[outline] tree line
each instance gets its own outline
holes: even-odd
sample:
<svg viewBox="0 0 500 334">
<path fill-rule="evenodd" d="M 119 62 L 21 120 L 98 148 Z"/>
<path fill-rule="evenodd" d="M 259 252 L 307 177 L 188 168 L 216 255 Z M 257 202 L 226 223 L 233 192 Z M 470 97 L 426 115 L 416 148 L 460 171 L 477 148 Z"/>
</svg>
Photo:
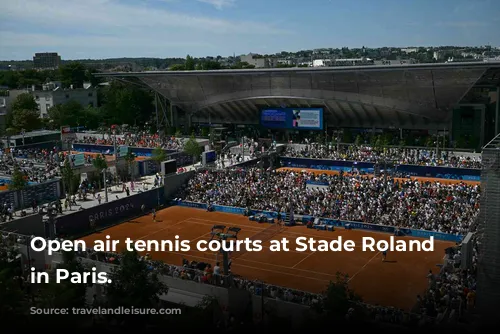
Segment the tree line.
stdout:
<svg viewBox="0 0 500 334">
<path fill-rule="evenodd" d="M 150 91 L 133 86 L 114 81 L 107 85 L 98 88 L 98 106 L 85 106 L 74 100 L 70 100 L 63 104 L 55 105 L 48 110 L 48 118 L 40 118 L 40 113 L 34 96 L 30 93 L 19 94 L 12 103 L 11 107 L 6 117 L 6 128 L 12 133 L 18 133 L 23 130 L 27 132 L 41 128 L 50 129 L 57 129 L 66 125 L 74 127 L 81 126 L 91 129 L 96 129 L 102 126 L 109 126 L 113 124 L 127 124 L 135 126 L 141 126 L 148 122 L 154 123 L 154 96 Z M 46 82 L 54 80 L 62 83 L 63 88 L 82 88 L 84 82 L 90 82 L 94 87 L 101 82 L 91 74 L 95 72 L 78 63 L 73 63 L 62 67 L 58 70 L 48 71 L 36 71 L 32 70 L 0 72 L 0 84 L 4 84 L 11 89 L 24 88 L 34 85 L 38 86 Z"/>
<path fill-rule="evenodd" d="M 239 61 L 229 66 L 225 66 L 220 62 L 216 60 L 196 59 L 189 55 L 188 54 L 184 62 L 180 64 L 175 64 L 170 67 L 169 66 L 169 70 L 176 71 L 184 71 L 201 70 L 199 71 L 208 70 L 235 69 L 252 69 L 256 67 L 248 63 Z"/>
</svg>

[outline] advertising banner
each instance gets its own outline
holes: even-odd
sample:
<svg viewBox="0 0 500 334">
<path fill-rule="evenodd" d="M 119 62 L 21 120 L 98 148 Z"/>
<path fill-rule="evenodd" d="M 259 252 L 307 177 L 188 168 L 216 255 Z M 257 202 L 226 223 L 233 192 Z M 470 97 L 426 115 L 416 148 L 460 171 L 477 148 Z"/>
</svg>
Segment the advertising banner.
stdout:
<svg viewBox="0 0 500 334">
<path fill-rule="evenodd" d="M 73 150 L 80 152 L 96 153 L 107 154 L 111 154 L 113 151 L 113 145 L 102 145 L 86 144 L 74 143 L 73 146 Z M 134 155 L 140 157 L 151 157 L 153 149 L 152 148 L 136 147 L 128 147 L 128 150 L 131 150 Z M 177 153 L 179 151 L 171 150 L 163 150 L 168 154 Z"/>
<path fill-rule="evenodd" d="M 70 165 L 72 168 L 76 168 L 81 167 L 85 165 L 85 155 L 82 153 L 78 153 L 80 154 L 75 154 L 69 155 L 69 159 Z"/>
<path fill-rule="evenodd" d="M 120 146 L 119 147 L 119 152 L 118 156 L 119 158 L 123 158 L 123 157 L 127 156 L 127 155 L 129 151 L 129 147 L 127 146 L 122 145 Z"/>
<path fill-rule="evenodd" d="M 124 221 L 133 217 L 142 216 L 141 206 L 144 205 L 148 211 L 160 204 L 164 203 L 164 188 L 160 187 L 141 193 L 126 197 L 83 210 L 66 215 L 57 218 L 56 223 L 56 230 L 58 235 L 70 236 L 85 233 L 91 231 L 91 221 L 95 222 L 97 228 L 101 228 Z"/>
</svg>

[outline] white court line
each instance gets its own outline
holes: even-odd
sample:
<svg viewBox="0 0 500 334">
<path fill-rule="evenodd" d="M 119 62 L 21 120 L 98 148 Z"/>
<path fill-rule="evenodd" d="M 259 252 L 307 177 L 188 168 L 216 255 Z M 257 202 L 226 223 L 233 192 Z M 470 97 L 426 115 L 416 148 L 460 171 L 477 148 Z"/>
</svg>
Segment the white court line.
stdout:
<svg viewBox="0 0 500 334">
<path fill-rule="evenodd" d="M 356 277 L 366 266 L 380 254 L 381 254 L 381 252 L 377 252 L 374 256 L 367 261 L 355 274 L 348 279 L 347 283 L 348 283 Z"/>
<path fill-rule="evenodd" d="M 165 230 L 167 230 L 174 226 L 184 223 L 189 220 L 187 219 L 182 221 L 181 221 L 172 225 L 170 225 L 167 227 L 151 233 L 137 239 L 137 240 L 141 240 L 146 238 L 152 235 L 156 234 Z"/>
<path fill-rule="evenodd" d="M 211 232 L 209 232 L 197 238 L 189 240 L 192 242 L 203 238 L 203 239 L 207 241 L 211 240 L 208 238 L 208 239 L 205 237 L 211 235 Z M 292 253 L 306 255 L 310 255 L 311 253 L 295 251 L 291 250 L 286 252 L 287 253 Z M 237 258 L 239 259 L 244 256 L 246 255 L 250 255 L 253 253 L 257 253 L 255 252 L 249 251 L 245 251 L 244 254 L 241 255 Z M 270 249 L 272 247 L 270 246 L 266 246 L 261 244 L 261 247 L 266 249 Z M 279 253 L 281 252 L 277 252 L 273 251 L 270 253 Z M 197 223 L 195 222 L 186 222 L 189 223 Z M 237 252 L 241 252 L 245 250 L 241 250 Z"/>
<path fill-rule="evenodd" d="M 319 239 L 333 240 L 337 240 L 337 238 L 333 237 L 322 236 L 303 233 L 296 232 L 292 232 L 285 230 L 278 233 L 279 234 L 283 233 L 284 234 L 291 234 L 299 236 L 309 237 Z M 195 218 L 191 218 L 186 220 L 186 222 L 196 224 L 208 226 L 213 225 L 211 224 L 202 222 L 192 221 L 190 220 L 193 219 L 201 220 L 203 219 Z M 241 227 L 243 231 L 248 227 L 253 228 L 257 228 L 255 227 L 250 227 L 250 226 L 226 223 L 226 225 L 229 225 Z M 260 232 L 266 229 L 264 228 L 265 229 L 260 229 L 257 231 L 248 231 L 251 232 Z M 216 221 L 204 220 L 207 221 L 221 223 L 225 223 L 221 221 Z M 362 248 L 362 246 L 358 245 L 359 246 L 355 246 L 355 248 Z M 343 230 L 334 230 L 336 231 L 343 232 Z M 305 253 L 303 252 L 298 252 L 301 253 Z M 347 233 L 349 232 L 344 232 Z M 327 234 L 329 233 L 324 233 Z"/>
<path fill-rule="evenodd" d="M 253 269 L 257 270 L 270 272 L 282 275 L 286 275 L 294 277 L 306 278 L 307 279 L 325 282 L 329 282 L 331 280 L 326 280 L 312 277 L 288 273 L 285 272 L 262 268 L 239 264 L 237 263 L 233 263 L 232 266 L 237 267 L 241 267 Z M 206 257 L 202 257 L 194 255 L 181 253 L 173 252 L 168 252 L 170 253 L 184 256 L 194 258 L 206 260 Z M 322 275 L 334 277 L 336 275 L 332 275 L 324 274 Z M 285 267 L 289 269 L 291 268 L 289 267 Z"/>
<path fill-rule="evenodd" d="M 242 261 L 273 267 L 280 268 L 297 271 L 302 271 L 302 272 L 315 274 L 332 277 L 336 277 L 336 275 L 320 272 L 315 271 L 296 268 L 293 268 L 289 266 L 286 266 L 268 263 L 260 261 L 256 261 L 252 260 L 244 259 L 240 257 L 237 257 L 233 263 L 236 263 Z M 202 254 L 206 254 L 206 252 L 203 252 L 195 249 L 191 249 L 190 252 L 200 253 Z M 172 252 L 167 252 L 170 253 L 176 254 L 180 254 L 182 253 Z M 246 253 L 244 255 L 248 254 L 250 253 Z"/>
<path fill-rule="evenodd" d="M 317 252 L 313 252 L 309 254 L 293 266 L 292 265 L 292 269 L 296 268 L 296 267 L 311 256 Z"/>
<path fill-rule="evenodd" d="M 262 231 L 266 229 L 266 228 L 259 227 L 255 226 L 240 224 L 236 224 L 223 221 L 219 221 L 203 219 L 194 217 L 192 217 L 186 220 L 199 220 L 204 222 L 208 222 L 221 224 L 221 223 L 226 225 L 233 226 L 243 227 L 253 229 L 257 229 L 255 230 Z M 204 223 L 207 225 L 212 225 L 214 224 L 210 224 Z M 203 222 L 198 222 L 201 223 Z"/>
<path fill-rule="evenodd" d="M 192 241 L 196 241 L 212 234 L 212 232 L 207 232 L 209 233 L 206 233 L 196 238 L 190 240 L 192 243 Z"/>
<path fill-rule="evenodd" d="M 233 265 L 243 267 L 286 275 L 291 276 L 304 278 L 308 278 L 314 280 L 328 282 L 329 280 L 320 279 L 307 276 L 300 275 L 288 273 L 281 271 L 274 270 L 257 267 L 250 266 L 237 263 L 241 261 L 274 267 L 279 268 L 320 275 L 328 277 L 336 277 L 336 275 L 320 272 L 309 270 L 301 269 L 288 266 L 284 266 L 280 265 L 272 264 L 260 261 L 256 261 L 245 259 L 239 257 Z M 171 252 L 167 252 L 170 253 L 187 257 L 192 257 L 207 260 L 206 253 L 192 248 L 190 252 L 194 252 L 203 254 L 203 257 L 189 254 L 187 253 Z M 210 224 L 203 223 L 197 222 L 191 222 L 190 219 L 186 219 L 170 226 L 169 227 L 149 234 L 138 239 L 139 240 L 143 239 L 149 236 L 170 228 L 170 227 L 184 223 L 194 223 L 209 226 Z M 307 255 L 301 262 L 314 253 L 314 252 Z M 201 238 L 211 233 L 211 232 L 203 235 L 197 238 Z M 363 269 L 371 260 L 362 267 Z M 242 255 L 250 254 L 251 253 L 246 253 Z M 353 277 L 358 274 L 357 272 Z"/>
<path fill-rule="evenodd" d="M 210 220 L 192 217 L 191 219 L 199 220 L 204 221 L 216 223 L 224 223 L 228 225 L 246 228 L 250 228 L 257 229 L 261 232 L 267 228 L 259 228 L 254 226 L 248 225 L 238 224 L 234 224 L 221 221 Z M 293 232 L 286 230 L 290 228 L 285 226 L 285 230 L 284 230 L 279 233 L 286 233 L 301 236 L 315 237 L 318 238 L 320 237 L 317 235 L 308 234 L 297 232 Z M 390 234 L 386 232 L 369 230 L 355 229 L 351 231 L 359 231 L 364 233 L 373 234 L 377 234 L 386 236 L 390 236 Z M 347 230 L 340 227 L 335 226 L 335 233 L 349 234 L 351 230 Z M 322 239 L 328 239 L 333 240 L 338 238 L 325 237 L 321 236 Z M 410 237 L 410 239 L 426 239 L 424 238 Z M 435 242 L 447 243 L 446 241 L 442 241 L 436 240 Z M 325 231 L 321 231 L 324 232 L 329 232 Z"/>
</svg>

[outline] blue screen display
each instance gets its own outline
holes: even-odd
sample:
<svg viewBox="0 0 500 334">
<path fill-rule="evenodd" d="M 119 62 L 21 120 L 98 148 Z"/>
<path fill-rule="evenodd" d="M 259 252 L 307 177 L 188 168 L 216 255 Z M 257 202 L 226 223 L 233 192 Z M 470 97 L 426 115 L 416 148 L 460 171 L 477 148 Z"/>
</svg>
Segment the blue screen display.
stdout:
<svg viewBox="0 0 500 334">
<path fill-rule="evenodd" d="M 287 108 L 275 108 L 273 109 L 265 109 L 261 111 L 261 125 L 268 128 L 281 129 L 310 130 L 323 130 L 323 108 L 303 108 L 299 109 Z"/>
<path fill-rule="evenodd" d="M 215 162 L 216 160 L 216 152 L 214 151 L 210 151 L 206 152 L 206 163 L 208 163 Z"/>
</svg>

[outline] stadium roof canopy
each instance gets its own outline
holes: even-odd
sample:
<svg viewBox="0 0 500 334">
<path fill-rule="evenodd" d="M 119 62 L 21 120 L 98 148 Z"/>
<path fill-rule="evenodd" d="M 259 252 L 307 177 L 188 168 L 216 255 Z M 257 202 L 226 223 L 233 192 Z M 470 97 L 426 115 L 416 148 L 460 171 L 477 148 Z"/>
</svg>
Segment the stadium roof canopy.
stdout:
<svg viewBox="0 0 500 334">
<path fill-rule="evenodd" d="M 498 87 L 500 83 L 500 62 L 423 64 L 412 65 L 362 66 L 323 68 L 294 68 L 194 71 L 166 71 L 111 73 L 101 73 L 96 76 L 112 78 L 144 85 L 164 96 L 173 104 L 192 116 L 193 121 L 205 122 L 210 118 L 212 123 L 258 124 L 259 120 L 259 111 L 264 108 L 273 107 L 323 107 L 325 111 L 325 119 L 328 126 L 431 128 L 443 129 L 443 125 L 449 124 L 452 109 L 464 98 L 475 84 L 485 87 Z"/>
</svg>

